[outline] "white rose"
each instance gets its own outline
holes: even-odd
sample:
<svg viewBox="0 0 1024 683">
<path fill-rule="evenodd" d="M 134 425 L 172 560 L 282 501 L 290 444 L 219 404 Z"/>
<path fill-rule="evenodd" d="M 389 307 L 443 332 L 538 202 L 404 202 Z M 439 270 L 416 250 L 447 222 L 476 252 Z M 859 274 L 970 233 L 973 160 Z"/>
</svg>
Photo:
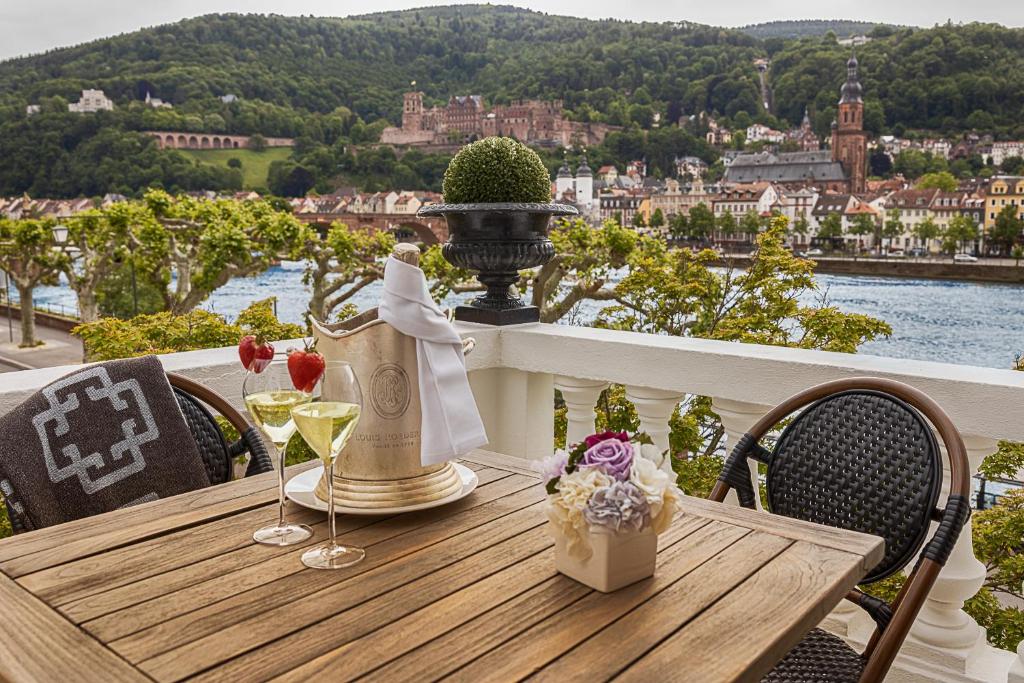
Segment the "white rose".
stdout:
<svg viewBox="0 0 1024 683">
<path fill-rule="evenodd" d="M 566 538 L 567 552 L 581 560 L 588 558 L 593 553 L 589 541 L 589 526 L 583 516 L 583 511 L 594 491 L 611 485 L 615 479 L 595 468 L 583 468 L 560 478 L 556 492 L 548 497 L 547 513 L 554 532 Z"/>
<path fill-rule="evenodd" d="M 651 509 L 651 523 L 656 533 L 660 534 L 668 528 L 679 507 L 680 497 L 682 493 L 675 484 L 671 476 L 659 468 L 649 459 L 645 457 L 635 459 L 631 468 L 629 481 L 643 492 Z"/>
<path fill-rule="evenodd" d="M 653 444 L 644 444 L 639 448 L 639 452 L 642 457 L 651 461 L 660 469 L 671 475 L 674 474 L 671 467 L 671 459 L 668 455 L 667 451 L 663 451 Z"/>
</svg>

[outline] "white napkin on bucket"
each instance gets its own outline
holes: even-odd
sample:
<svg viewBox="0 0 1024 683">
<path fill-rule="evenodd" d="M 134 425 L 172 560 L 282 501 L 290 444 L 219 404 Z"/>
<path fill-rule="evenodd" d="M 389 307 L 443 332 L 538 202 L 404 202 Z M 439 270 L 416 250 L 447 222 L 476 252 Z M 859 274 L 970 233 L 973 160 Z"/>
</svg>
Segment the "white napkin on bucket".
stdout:
<svg viewBox="0 0 1024 683">
<path fill-rule="evenodd" d="M 390 256 L 385 266 L 383 297 L 378 309 L 380 318 L 404 334 L 416 338 L 419 389 L 422 415 L 421 434 L 421 465 L 431 465 L 457 457 L 487 443 L 487 437 L 468 381 L 461 338 L 431 297 L 423 270 Z"/>
</svg>

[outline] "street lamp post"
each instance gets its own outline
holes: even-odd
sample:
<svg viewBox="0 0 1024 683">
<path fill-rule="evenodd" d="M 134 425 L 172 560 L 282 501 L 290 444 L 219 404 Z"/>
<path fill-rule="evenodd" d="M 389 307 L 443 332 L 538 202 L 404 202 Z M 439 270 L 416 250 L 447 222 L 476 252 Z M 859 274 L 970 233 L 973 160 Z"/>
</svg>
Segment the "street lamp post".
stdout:
<svg viewBox="0 0 1024 683">
<path fill-rule="evenodd" d="M 133 309 L 133 317 L 138 316 L 138 300 L 137 287 L 136 272 L 134 260 L 134 244 L 130 238 L 128 241 L 128 247 L 130 254 L 130 278 L 132 291 Z"/>
</svg>

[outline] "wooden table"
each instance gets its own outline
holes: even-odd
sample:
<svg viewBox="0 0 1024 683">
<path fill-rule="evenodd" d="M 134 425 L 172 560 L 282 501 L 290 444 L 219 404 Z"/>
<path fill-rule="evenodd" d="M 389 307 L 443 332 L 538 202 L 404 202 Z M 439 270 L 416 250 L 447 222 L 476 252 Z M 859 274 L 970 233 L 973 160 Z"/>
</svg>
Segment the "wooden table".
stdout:
<svg viewBox="0 0 1024 683">
<path fill-rule="evenodd" d="M 556 573 L 542 506 L 543 490 L 532 473 L 501 456 L 479 452 L 466 460 L 481 479 L 477 491 L 452 506 L 387 518 L 340 516 L 338 527 L 345 541 L 367 548 L 367 560 L 349 569 L 329 572 L 305 569 L 299 560 L 303 547 L 273 548 L 252 543 L 250 533 L 274 515 L 275 481 L 272 473 L 0 541 L 0 599 L 5 619 L 0 644 L 0 678 L 25 681 L 260 680 L 306 681 L 322 671 L 328 680 L 420 681 L 446 677 L 461 681 L 556 680 L 702 681 L 757 680 L 840 600 L 882 555 L 881 539 L 690 498 L 682 515 L 662 538 L 656 576 L 610 595 L 601 594 Z M 326 536 L 324 514 L 291 506 L 291 518 L 314 525 L 317 542 Z"/>
</svg>

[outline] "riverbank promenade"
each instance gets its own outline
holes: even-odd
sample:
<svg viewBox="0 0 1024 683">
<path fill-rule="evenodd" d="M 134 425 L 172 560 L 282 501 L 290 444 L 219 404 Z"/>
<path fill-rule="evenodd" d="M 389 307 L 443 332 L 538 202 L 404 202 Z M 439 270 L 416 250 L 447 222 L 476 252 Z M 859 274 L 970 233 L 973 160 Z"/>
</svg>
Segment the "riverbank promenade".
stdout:
<svg viewBox="0 0 1024 683">
<path fill-rule="evenodd" d="M 20 348 L 21 337 L 20 322 L 16 319 L 10 322 L 5 311 L 0 311 L 0 373 L 48 367 L 77 364 L 83 362 L 83 346 L 81 340 L 63 331 L 40 325 L 36 325 L 36 335 L 39 340 L 44 341 L 43 345 L 31 348 Z"/>
</svg>

